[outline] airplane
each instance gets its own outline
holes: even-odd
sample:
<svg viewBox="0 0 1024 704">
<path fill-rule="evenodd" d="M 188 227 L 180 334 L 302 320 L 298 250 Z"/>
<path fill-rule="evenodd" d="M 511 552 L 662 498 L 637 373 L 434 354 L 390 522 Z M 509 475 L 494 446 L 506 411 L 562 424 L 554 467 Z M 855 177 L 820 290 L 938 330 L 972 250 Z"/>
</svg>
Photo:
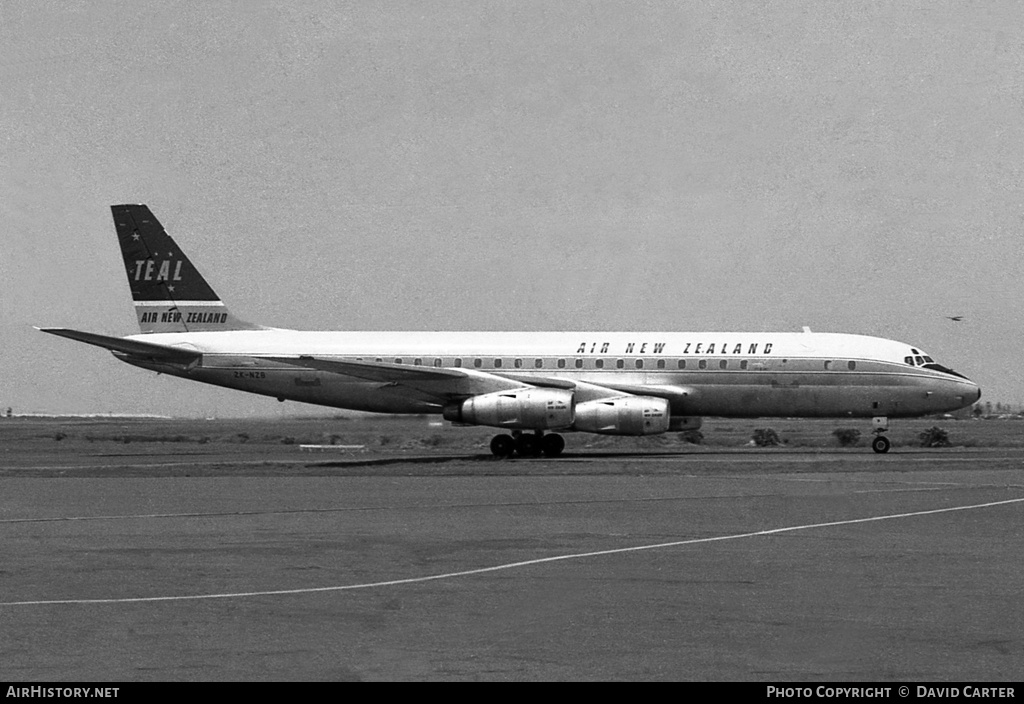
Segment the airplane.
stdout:
<svg viewBox="0 0 1024 704">
<path fill-rule="evenodd" d="M 968 378 L 940 364 L 917 347 L 888 339 L 852 334 L 801 332 L 409 332 L 305 331 L 267 327 L 236 318 L 145 204 L 110 206 L 141 333 L 120 338 L 65 328 L 39 328 L 43 332 L 105 348 L 122 361 L 148 370 L 271 397 L 345 409 L 396 414 L 437 414 L 457 425 L 501 428 L 489 445 L 495 457 L 557 456 L 563 452 L 565 431 L 638 437 L 699 428 L 703 417 L 872 417 L 875 453 L 889 452 L 888 419 L 940 413 L 967 407 L 980 399 L 981 389 Z"/>
</svg>

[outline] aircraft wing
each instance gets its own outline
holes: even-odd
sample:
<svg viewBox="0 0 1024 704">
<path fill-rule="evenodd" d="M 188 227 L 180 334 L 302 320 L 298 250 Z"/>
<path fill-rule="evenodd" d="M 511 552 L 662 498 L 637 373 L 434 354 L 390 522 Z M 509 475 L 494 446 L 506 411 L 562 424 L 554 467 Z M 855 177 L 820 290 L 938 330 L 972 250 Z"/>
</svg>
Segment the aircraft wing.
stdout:
<svg viewBox="0 0 1024 704">
<path fill-rule="evenodd" d="M 546 388 L 554 388 L 571 390 L 575 389 L 579 386 L 580 382 L 570 380 L 511 373 L 497 373 L 494 375 L 507 379 L 519 382 L 525 386 L 532 386 Z"/>
<path fill-rule="evenodd" d="M 684 399 L 691 390 L 673 386 L 631 386 L 610 384 L 606 386 L 580 381 L 510 372 L 485 372 L 474 369 L 424 366 L 378 362 L 340 360 L 304 355 L 291 357 L 278 356 L 267 358 L 276 362 L 414 389 L 437 397 L 453 400 L 487 393 L 532 387 L 574 390 L 580 402 L 628 395 L 653 396 L 674 401 Z"/>
<path fill-rule="evenodd" d="M 694 395 L 695 390 L 691 388 L 672 385 L 634 385 L 613 383 L 609 383 L 605 387 L 627 394 L 642 396 L 648 396 L 666 399 L 672 402 L 682 402 Z"/>
<path fill-rule="evenodd" d="M 467 378 L 468 374 L 458 369 L 417 366 L 379 362 L 336 360 L 304 355 L 293 357 L 271 357 L 273 361 L 370 380 L 386 382 L 435 381 Z"/>
<path fill-rule="evenodd" d="M 42 332 L 82 342 L 134 357 L 148 359 L 159 362 L 182 364 L 188 365 L 197 361 L 203 356 L 200 352 L 192 350 L 129 339 L 109 336 L 63 328 L 36 328 Z"/>
<path fill-rule="evenodd" d="M 475 395 L 513 389 L 521 389 L 531 384 L 476 370 L 375 362 L 338 360 L 304 355 L 293 357 L 264 357 L 276 362 L 368 380 L 411 388 L 442 398 L 464 398 Z"/>
</svg>

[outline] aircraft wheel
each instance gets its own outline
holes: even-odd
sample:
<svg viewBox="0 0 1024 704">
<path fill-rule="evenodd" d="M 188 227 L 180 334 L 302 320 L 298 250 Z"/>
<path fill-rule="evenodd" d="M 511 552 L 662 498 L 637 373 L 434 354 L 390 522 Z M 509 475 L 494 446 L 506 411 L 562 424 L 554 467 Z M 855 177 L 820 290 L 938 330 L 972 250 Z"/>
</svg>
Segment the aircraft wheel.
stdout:
<svg viewBox="0 0 1024 704">
<path fill-rule="evenodd" d="M 541 450 L 546 457 L 554 457 L 560 455 L 564 449 L 565 445 L 564 438 L 558 434 L 550 434 L 543 437 L 541 441 Z"/>
<path fill-rule="evenodd" d="M 889 439 L 884 436 L 880 435 L 875 437 L 872 443 L 872 449 L 877 453 L 887 453 L 891 446 Z"/>
<path fill-rule="evenodd" d="M 490 444 L 490 448 L 494 456 L 501 458 L 511 456 L 515 450 L 516 444 L 512 437 L 508 435 L 497 435 L 492 440 Z"/>
<path fill-rule="evenodd" d="M 529 457 L 538 455 L 540 450 L 540 444 L 539 439 L 535 435 L 527 434 L 523 434 L 515 439 L 515 450 L 518 455 L 524 457 Z"/>
</svg>

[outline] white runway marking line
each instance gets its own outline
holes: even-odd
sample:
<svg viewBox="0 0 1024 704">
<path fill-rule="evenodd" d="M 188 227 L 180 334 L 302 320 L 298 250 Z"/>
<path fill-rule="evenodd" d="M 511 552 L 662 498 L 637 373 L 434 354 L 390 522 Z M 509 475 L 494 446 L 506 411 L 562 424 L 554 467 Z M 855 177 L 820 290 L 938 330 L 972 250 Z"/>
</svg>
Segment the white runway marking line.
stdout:
<svg viewBox="0 0 1024 704">
<path fill-rule="evenodd" d="M 693 539 L 540 558 L 486 567 L 427 576 L 350 585 L 211 594 L 93 599 L 34 600 L 28 601 L 0 602 L 0 607 L 23 606 L 107 604 L 118 604 L 240 598 L 264 596 L 294 595 L 357 590 L 404 585 L 464 577 L 548 563 L 610 555 L 772 535 L 811 529 L 849 525 L 993 507 L 1024 502 L 1023 497 L 1008 500 L 855 519 L 809 524 L 715 537 Z"/>
</svg>

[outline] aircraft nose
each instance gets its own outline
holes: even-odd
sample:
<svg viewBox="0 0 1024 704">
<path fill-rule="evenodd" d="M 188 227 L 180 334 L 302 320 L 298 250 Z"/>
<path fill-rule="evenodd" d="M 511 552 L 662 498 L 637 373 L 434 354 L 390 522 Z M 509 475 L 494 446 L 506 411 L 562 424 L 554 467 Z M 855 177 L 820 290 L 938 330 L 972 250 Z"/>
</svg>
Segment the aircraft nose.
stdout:
<svg viewBox="0 0 1024 704">
<path fill-rule="evenodd" d="M 967 388 L 962 395 L 964 406 L 970 406 L 977 402 L 981 397 L 982 393 L 979 385 L 969 379 L 965 379 Z"/>
<path fill-rule="evenodd" d="M 952 393 L 951 401 L 956 404 L 956 408 L 965 408 L 971 406 L 979 400 L 981 396 L 981 390 L 979 385 L 969 379 L 962 377 L 956 380 L 954 386 L 949 389 Z"/>
</svg>

